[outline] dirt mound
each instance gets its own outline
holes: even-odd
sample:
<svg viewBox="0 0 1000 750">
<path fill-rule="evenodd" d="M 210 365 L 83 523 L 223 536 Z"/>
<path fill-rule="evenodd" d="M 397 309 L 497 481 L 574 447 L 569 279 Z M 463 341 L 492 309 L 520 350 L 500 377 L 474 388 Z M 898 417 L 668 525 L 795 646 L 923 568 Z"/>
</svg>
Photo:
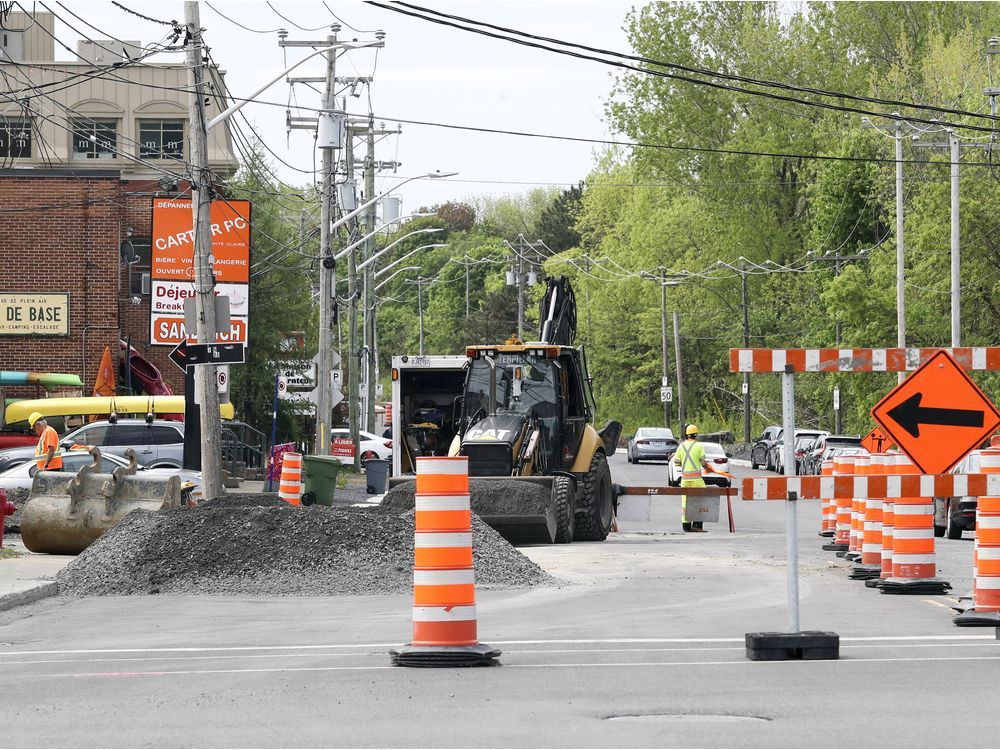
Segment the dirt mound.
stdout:
<svg viewBox="0 0 1000 750">
<path fill-rule="evenodd" d="M 89 547 L 57 576 L 61 591 L 70 595 L 199 594 L 260 596 L 404 593 L 411 590 L 413 559 L 413 513 L 358 507 L 304 508 L 283 504 L 267 508 L 254 503 L 220 507 L 217 501 L 194 508 L 154 512 L 134 511 Z M 482 588 L 523 588 L 553 582 L 551 577 L 474 516 L 473 537 L 477 585 Z"/>
</svg>

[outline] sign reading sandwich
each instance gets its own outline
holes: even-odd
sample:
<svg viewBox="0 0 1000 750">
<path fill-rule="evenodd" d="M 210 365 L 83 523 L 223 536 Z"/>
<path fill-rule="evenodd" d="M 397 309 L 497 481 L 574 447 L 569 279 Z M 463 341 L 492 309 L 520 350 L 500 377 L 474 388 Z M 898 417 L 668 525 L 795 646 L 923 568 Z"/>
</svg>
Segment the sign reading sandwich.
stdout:
<svg viewBox="0 0 1000 750">
<path fill-rule="evenodd" d="M 155 345 L 175 345 L 184 340 L 193 341 L 193 331 L 190 335 L 184 328 L 183 300 L 194 295 L 194 234 L 191 200 L 168 198 L 154 198 L 152 203 L 151 294 L 150 342 Z M 210 214 L 211 250 L 216 285 L 213 293 L 230 297 L 231 331 L 216 338 L 220 342 L 247 342 L 249 273 L 250 269 L 250 202 L 239 200 L 218 200 L 211 203 Z"/>
<path fill-rule="evenodd" d="M 0 335 L 36 335 L 69 336 L 69 293 L 44 293 L 0 292 Z"/>
</svg>

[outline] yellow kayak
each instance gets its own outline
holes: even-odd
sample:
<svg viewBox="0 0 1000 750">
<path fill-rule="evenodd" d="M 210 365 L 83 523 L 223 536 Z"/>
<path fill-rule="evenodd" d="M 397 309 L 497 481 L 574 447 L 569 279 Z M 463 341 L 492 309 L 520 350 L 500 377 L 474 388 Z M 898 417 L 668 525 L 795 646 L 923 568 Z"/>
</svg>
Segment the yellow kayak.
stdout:
<svg viewBox="0 0 1000 750">
<path fill-rule="evenodd" d="M 131 414 L 144 415 L 151 412 L 156 415 L 171 414 L 183 414 L 185 409 L 185 397 L 178 395 L 163 395 L 157 396 L 82 397 L 76 398 L 52 398 L 23 400 L 14 402 L 7 406 L 4 413 L 4 423 L 8 425 L 19 422 L 26 422 L 30 413 L 37 412 L 44 417 L 88 415 L 106 416 L 113 412 L 119 415 Z M 234 415 L 234 406 L 230 403 L 224 403 L 220 405 L 220 415 L 226 419 L 232 419 Z"/>
</svg>

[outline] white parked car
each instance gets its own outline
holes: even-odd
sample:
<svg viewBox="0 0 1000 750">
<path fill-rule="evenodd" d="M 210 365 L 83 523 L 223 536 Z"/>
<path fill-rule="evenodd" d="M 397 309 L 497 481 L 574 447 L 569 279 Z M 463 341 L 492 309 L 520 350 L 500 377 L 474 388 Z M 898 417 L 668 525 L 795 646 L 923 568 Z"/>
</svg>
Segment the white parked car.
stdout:
<svg viewBox="0 0 1000 750">
<path fill-rule="evenodd" d="M 201 478 L 200 472 L 170 468 L 150 469 L 139 465 L 136 474 L 153 479 L 164 479 L 174 476 L 180 476 L 183 489 L 191 488 L 192 496 L 197 500 L 201 494 L 200 486 Z M 0 488 L 9 489 L 21 488 L 31 490 L 37 467 L 33 460 L 3 471 L 0 475 Z M 92 463 L 93 459 L 88 451 L 79 450 L 63 452 L 63 473 L 74 474 L 81 468 Z M 116 455 L 102 454 L 102 471 L 108 473 L 119 467 L 128 467 L 129 461 Z"/>
<path fill-rule="evenodd" d="M 702 442 L 701 444 L 705 451 L 705 459 L 716 471 L 729 473 L 729 458 L 722 446 L 718 443 Z M 731 487 L 731 482 L 730 478 L 719 473 L 707 472 L 702 468 L 702 477 L 707 486 Z M 679 486 L 682 474 L 680 465 L 675 454 L 668 463 L 668 484 L 672 486 Z"/>
<path fill-rule="evenodd" d="M 364 431 L 359 431 L 359 440 L 360 454 L 362 466 L 370 457 L 392 461 L 392 440 Z M 345 428 L 331 429 L 331 439 L 350 439 L 350 431 Z M 353 464 L 351 456 L 333 454 L 342 464 Z"/>
</svg>

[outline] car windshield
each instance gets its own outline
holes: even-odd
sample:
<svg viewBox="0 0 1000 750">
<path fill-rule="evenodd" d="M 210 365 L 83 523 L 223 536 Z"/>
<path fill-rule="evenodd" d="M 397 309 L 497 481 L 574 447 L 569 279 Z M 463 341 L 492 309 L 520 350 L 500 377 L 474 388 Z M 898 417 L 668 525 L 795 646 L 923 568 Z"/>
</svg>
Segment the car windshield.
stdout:
<svg viewBox="0 0 1000 750">
<path fill-rule="evenodd" d="M 672 439 L 673 435 L 671 430 L 666 428 L 643 428 L 638 430 L 636 436 L 638 438 L 653 439 Z"/>
<path fill-rule="evenodd" d="M 498 413 L 504 412 L 540 416 L 552 416 L 557 403 L 554 373 L 556 366 L 554 360 L 531 357 L 521 353 L 500 353 L 496 359 L 496 400 Z M 489 411 L 490 368 L 484 359 L 477 358 L 472 363 L 469 373 L 463 410 L 466 417 L 474 417 L 479 411 Z M 519 397 L 514 395 L 512 384 L 515 367 L 520 367 L 523 375 L 521 382 L 521 393 Z"/>
</svg>

